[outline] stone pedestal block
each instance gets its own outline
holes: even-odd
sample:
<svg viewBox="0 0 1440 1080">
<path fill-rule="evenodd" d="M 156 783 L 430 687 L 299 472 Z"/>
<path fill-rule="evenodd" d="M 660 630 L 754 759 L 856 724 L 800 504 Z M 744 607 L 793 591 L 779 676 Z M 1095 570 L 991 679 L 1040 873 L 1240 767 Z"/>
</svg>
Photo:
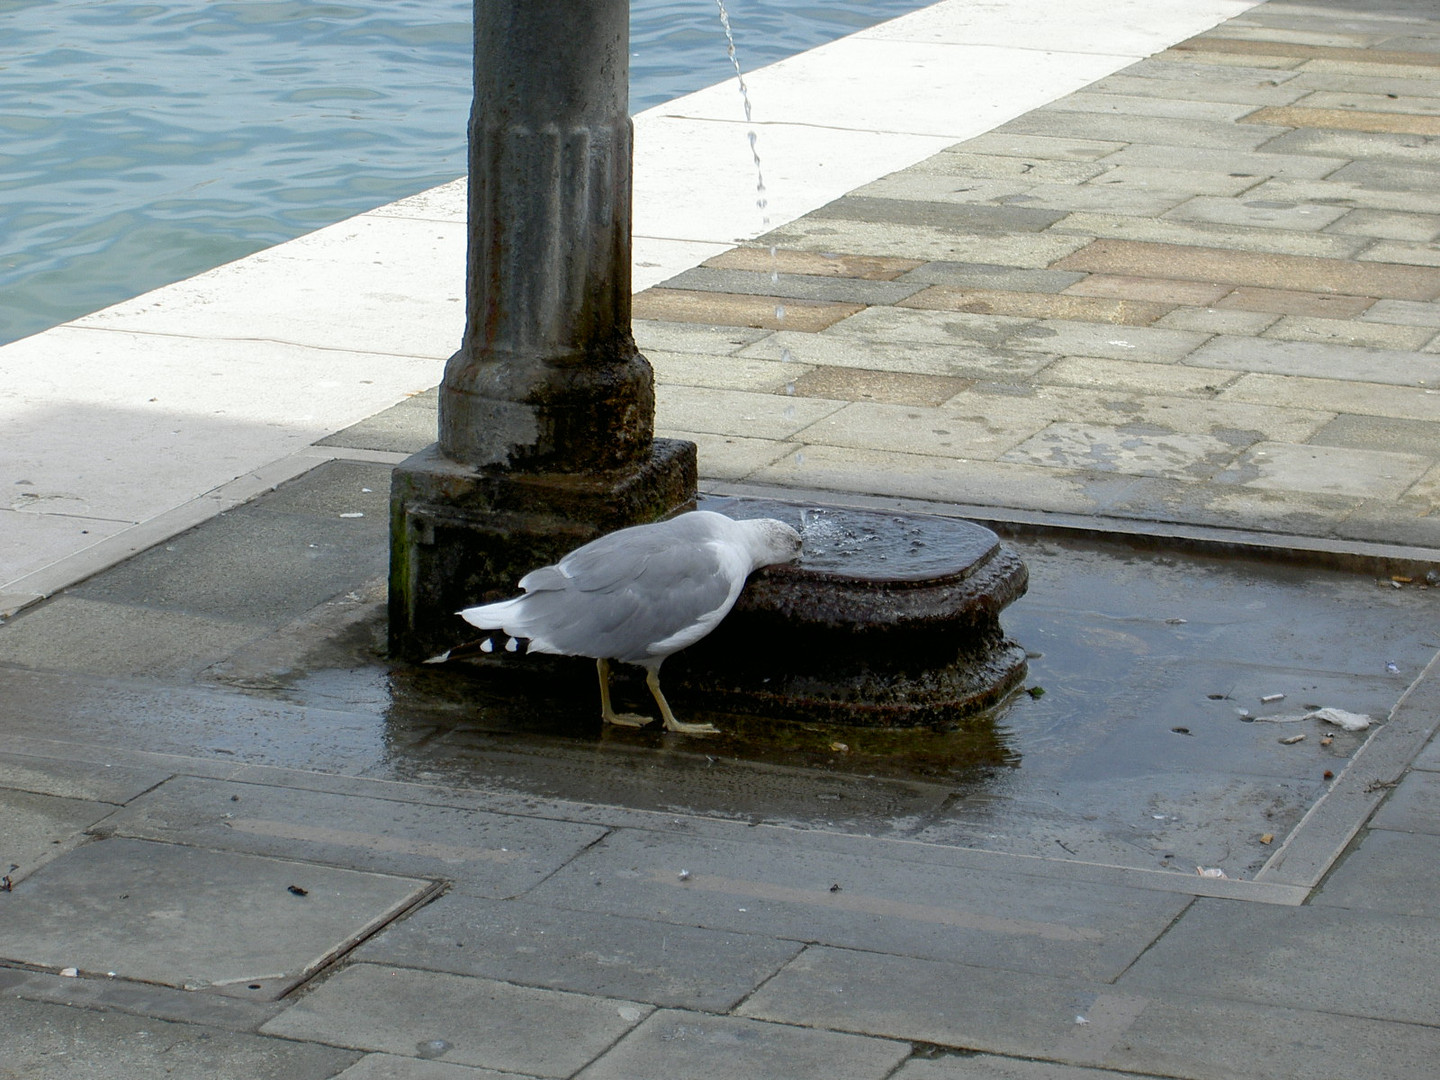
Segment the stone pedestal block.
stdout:
<svg viewBox="0 0 1440 1080">
<path fill-rule="evenodd" d="M 616 529 L 656 520 L 693 506 L 696 483 L 695 445 L 684 441 L 657 439 L 637 465 L 584 474 L 481 470 L 449 460 L 433 445 L 397 466 L 392 478 L 389 607 L 390 650 L 394 657 L 420 661 L 477 636 L 455 613 L 464 606 L 506 598 L 518 592 L 518 580 L 529 571 L 555 562 L 580 545 Z"/>
</svg>

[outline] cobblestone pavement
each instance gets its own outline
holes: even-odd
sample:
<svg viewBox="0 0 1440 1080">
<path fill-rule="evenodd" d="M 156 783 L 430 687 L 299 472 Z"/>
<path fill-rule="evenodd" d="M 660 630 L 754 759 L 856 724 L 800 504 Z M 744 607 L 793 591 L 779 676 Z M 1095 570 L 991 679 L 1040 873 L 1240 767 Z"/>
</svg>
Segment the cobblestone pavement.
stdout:
<svg viewBox="0 0 1440 1080">
<path fill-rule="evenodd" d="M 1432 23 L 1333 5 L 1270 4 L 839 200 L 637 296 L 638 336 L 662 379 L 660 426 L 699 439 L 704 467 L 717 480 L 922 499 L 1008 511 L 1084 516 L 1117 526 L 1149 521 L 1435 548 L 1440 542 L 1440 158 L 1440 72 Z"/>
</svg>

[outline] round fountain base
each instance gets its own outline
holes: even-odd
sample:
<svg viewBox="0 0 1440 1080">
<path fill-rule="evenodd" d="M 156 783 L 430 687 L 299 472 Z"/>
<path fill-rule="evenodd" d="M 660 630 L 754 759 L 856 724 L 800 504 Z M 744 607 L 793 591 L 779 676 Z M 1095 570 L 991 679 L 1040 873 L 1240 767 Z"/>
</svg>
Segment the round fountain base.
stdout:
<svg viewBox="0 0 1440 1080">
<path fill-rule="evenodd" d="M 866 726 L 955 726 L 997 704 L 1025 678 L 1025 650 L 1006 638 L 998 620 L 1001 610 L 1027 590 L 1026 565 L 987 528 L 956 519 L 791 504 L 770 500 L 707 497 L 700 506 L 739 518 L 774 517 L 795 526 L 805 539 L 800 560 L 754 573 L 732 612 L 710 636 L 666 662 L 664 684 L 702 709 Z"/>
</svg>

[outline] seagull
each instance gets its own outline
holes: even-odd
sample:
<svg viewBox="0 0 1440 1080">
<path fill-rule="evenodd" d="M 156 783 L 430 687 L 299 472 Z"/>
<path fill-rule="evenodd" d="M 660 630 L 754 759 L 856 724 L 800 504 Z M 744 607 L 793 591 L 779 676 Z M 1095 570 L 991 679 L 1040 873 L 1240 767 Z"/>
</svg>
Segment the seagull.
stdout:
<svg viewBox="0 0 1440 1080">
<path fill-rule="evenodd" d="M 580 547 L 553 565 L 534 570 L 519 581 L 523 596 L 465 609 L 457 613 L 476 628 L 503 631 L 513 639 L 526 638 L 531 652 L 592 657 L 597 660 L 603 721 L 634 728 L 650 722 L 649 717 L 615 713 L 611 705 L 609 680 L 610 660 L 641 666 L 667 731 L 709 735 L 718 731 L 711 723 L 683 723 L 676 718 L 660 688 L 658 673 L 664 658 L 698 641 L 715 628 L 733 607 L 749 574 L 762 567 L 792 561 L 801 554 L 801 534 L 783 522 L 768 518 L 737 520 L 712 511 L 691 511 L 667 520 L 621 529 Z"/>
</svg>

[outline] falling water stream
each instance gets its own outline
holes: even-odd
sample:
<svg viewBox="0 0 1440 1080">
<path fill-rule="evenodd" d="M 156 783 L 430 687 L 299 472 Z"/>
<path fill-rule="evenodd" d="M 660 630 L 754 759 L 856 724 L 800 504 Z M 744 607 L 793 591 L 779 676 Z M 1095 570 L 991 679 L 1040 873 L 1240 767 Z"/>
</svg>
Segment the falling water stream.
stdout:
<svg viewBox="0 0 1440 1080">
<path fill-rule="evenodd" d="M 716 0 L 720 20 L 727 39 L 727 55 L 735 74 L 742 100 L 745 119 L 748 126 L 747 138 L 756 175 L 756 206 L 759 213 L 762 234 L 769 232 L 771 223 L 768 194 L 758 147 L 758 134 L 754 126 L 753 109 L 748 87 L 738 57 L 734 35 L 728 11 L 723 0 Z M 777 246 L 771 242 L 769 249 L 772 286 L 779 288 L 779 263 Z M 785 305 L 777 300 L 775 311 L 777 330 L 784 331 L 786 314 Z M 793 363 L 793 357 L 788 346 L 781 345 L 781 364 Z M 788 396 L 795 395 L 796 381 L 788 377 L 783 392 Z M 793 419 L 796 409 L 792 403 L 783 411 L 786 419 Z M 803 452 L 797 451 L 795 457 L 797 464 L 804 462 Z"/>
</svg>

